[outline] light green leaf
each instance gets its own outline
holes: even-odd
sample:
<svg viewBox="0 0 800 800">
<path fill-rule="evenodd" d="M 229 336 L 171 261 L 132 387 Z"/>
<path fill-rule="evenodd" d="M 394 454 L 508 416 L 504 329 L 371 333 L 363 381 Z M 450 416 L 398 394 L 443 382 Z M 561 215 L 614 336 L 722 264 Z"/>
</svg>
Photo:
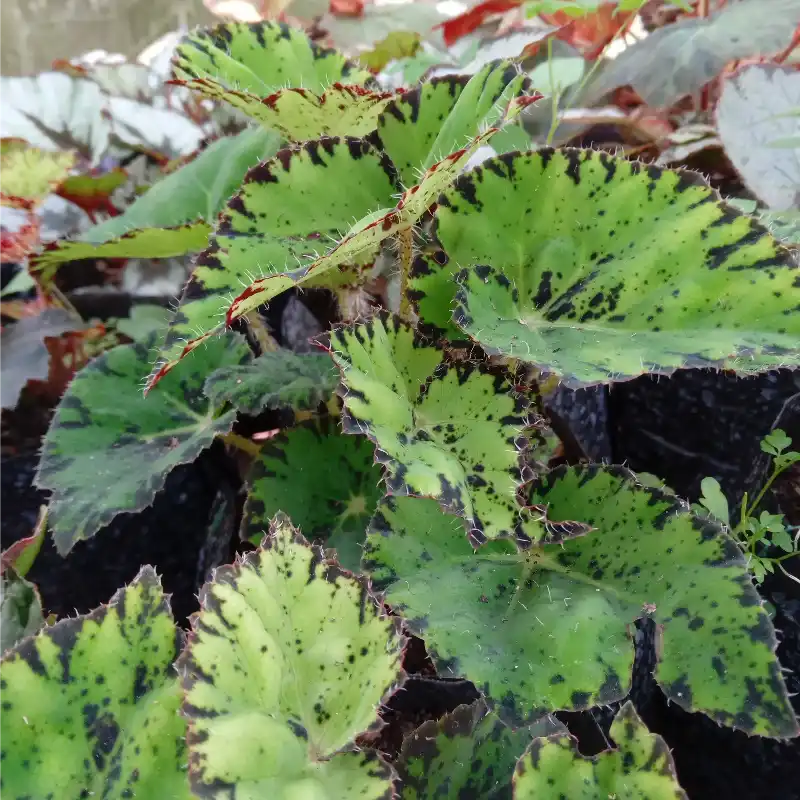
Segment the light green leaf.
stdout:
<svg viewBox="0 0 800 800">
<path fill-rule="evenodd" d="M 7 650 L 38 631 L 44 624 L 41 598 L 36 586 L 22 577 L 13 568 L 4 566 L 3 571 L 0 577 L 0 654 L 5 654 Z"/>
<path fill-rule="evenodd" d="M 572 800 L 598 800 L 603 797 L 618 800 L 688 800 L 687 796 L 678 783 L 674 765 L 668 745 L 660 736 L 650 733 L 637 715 L 632 703 L 628 701 L 620 710 L 613 721 L 610 732 L 619 749 L 606 751 L 591 759 L 585 758 L 579 753 L 576 740 L 568 734 L 535 739 L 517 765 L 514 777 L 514 800 L 539 800 L 546 797 L 563 797 Z"/>
<path fill-rule="evenodd" d="M 2 739 L 3 796 L 8 798 L 79 797 L 102 797 L 117 800 L 131 796 L 189 799 L 185 751 L 186 722 L 179 714 L 180 691 L 171 666 L 181 642 L 159 580 L 151 567 L 143 567 L 131 585 L 118 591 L 109 603 L 86 615 L 65 619 L 25 640 L 4 656 L 0 670 L 3 690 Z"/>
<path fill-rule="evenodd" d="M 324 241 L 349 228 L 353 220 L 389 203 L 399 188 L 395 170 L 388 158 L 369 140 L 331 138 L 307 143 L 293 150 L 282 150 L 278 155 L 248 172 L 242 186 L 221 215 L 208 249 L 199 257 L 167 335 L 164 353 L 150 380 L 151 387 L 187 354 L 220 330 L 220 316 L 247 279 L 254 280 L 256 274 L 266 275 L 247 290 L 257 296 L 253 308 L 295 286 L 315 286 L 314 275 L 302 260 L 313 259 L 324 246 Z M 355 280 L 357 268 L 337 273 L 337 279 L 346 283 Z"/>
<path fill-rule="evenodd" d="M 756 64 L 744 68 L 723 82 L 722 92 L 717 107 L 717 122 L 719 133 L 727 155 L 753 193 L 771 208 L 780 211 L 789 211 L 800 207 L 800 138 L 798 134 L 798 118 L 785 113 L 800 104 L 800 74 L 793 69 L 772 64 Z"/>
<path fill-rule="evenodd" d="M 518 758 L 534 737 L 566 732 L 566 728 L 555 719 L 546 717 L 532 726 L 513 730 L 507 726 L 479 700 L 469 705 L 462 705 L 437 720 L 429 720 L 406 737 L 396 765 L 401 779 L 399 797 L 403 800 L 462 800 L 468 798 L 495 800 L 510 796 L 512 775 Z"/>
<path fill-rule="evenodd" d="M 76 240 L 58 242 L 35 260 L 37 269 L 51 273 L 54 267 L 66 261 L 87 258 L 162 258 L 179 256 L 205 248 L 214 219 L 231 195 L 235 193 L 249 168 L 276 153 L 280 142 L 277 134 L 259 129 L 249 130 L 217 140 L 195 158 L 157 182 L 121 214 L 95 226 Z"/>
<path fill-rule="evenodd" d="M 150 505 L 168 475 L 177 465 L 193 461 L 218 435 L 229 432 L 235 419 L 235 410 L 218 415 L 215 407 L 201 392 L 206 374 L 220 366 L 245 363 L 252 357 L 241 335 L 231 333 L 213 340 L 193 362 L 192 367 L 170 377 L 146 398 L 141 393 L 141 380 L 150 365 L 153 339 L 143 343 L 119 346 L 101 355 L 78 373 L 63 396 L 44 441 L 36 483 L 40 488 L 51 489 L 49 521 L 57 550 L 64 555 L 77 541 L 89 538 L 120 513 L 139 511 Z"/>
<path fill-rule="evenodd" d="M 308 539 L 321 539 L 325 547 L 336 549 L 339 563 L 348 570 L 358 572 L 368 523 L 383 493 L 381 486 L 381 469 L 375 462 L 374 446 L 367 439 L 347 437 L 340 432 L 337 424 L 327 419 L 311 422 L 281 433 L 264 445 L 246 480 L 250 488 L 244 511 L 242 537 L 258 545 L 265 534 L 271 518 L 281 511 L 288 515 Z"/>
<path fill-rule="evenodd" d="M 391 771 L 374 752 L 356 752 L 353 743 L 357 734 L 375 724 L 378 705 L 399 677 L 402 642 L 391 619 L 384 616 L 368 591 L 365 583 L 324 559 L 321 549 L 310 547 L 285 518 L 276 519 L 262 548 L 215 572 L 214 580 L 201 590 L 201 612 L 194 622 L 191 642 L 178 664 L 186 694 L 182 712 L 190 719 L 191 787 L 198 795 L 238 800 L 255 797 L 382 798 L 391 794 Z"/>
<path fill-rule="evenodd" d="M 356 326 L 335 329 L 331 336 L 331 356 L 342 371 L 345 432 L 365 435 L 377 444 L 376 458 L 387 467 L 386 486 L 389 494 L 435 497 L 443 509 L 465 518 L 471 539 L 477 543 L 508 533 L 526 539 L 521 508 L 516 504 L 515 493 L 521 479 L 518 450 L 526 444 L 523 434 L 527 404 L 503 376 L 481 365 L 460 363 L 444 365 L 442 351 L 428 345 L 396 317 L 382 314 Z"/>
<path fill-rule="evenodd" d="M 451 75 L 428 81 L 403 94 L 389 105 L 378 121 L 378 133 L 384 148 L 397 168 L 403 186 L 409 188 L 417 184 L 422 174 L 451 153 L 458 150 L 488 127 L 494 126 L 502 119 L 504 111 L 510 101 L 530 91 L 530 82 L 513 61 L 492 61 L 473 76 Z"/>
<path fill-rule="evenodd" d="M 771 539 L 771 543 L 786 553 L 791 553 L 795 551 L 795 547 L 793 539 L 785 527 L 781 527 L 780 529 L 772 531 Z"/>
<path fill-rule="evenodd" d="M 202 92 L 213 86 L 238 90 L 263 98 L 285 87 L 299 87 L 318 94 L 337 81 L 363 85 L 371 77 L 369 72 L 361 69 L 336 50 L 322 47 L 310 41 L 303 31 L 278 22 L 265 21 L 256 24 L 235 23 L 221 24 L 211 28 L 200 29 L 188 35 L 178 47 L 173 62 L 176 77 L 184 80 L 189 88 Z"/>
<path fill-rule="evenodd" d="M 322 285 L 330 283 L 333 270 L 375 251 L 389 237 L 409 231 L 428 210 L 443 190 L 448 187 L 478 149 L 489 142 L 500 127 L 488 129 L 468 142 L 465 147 L 452 153 L 427 170 L 416 185 L 406 190 L 401 196 L 394 209 L 387 209 L 385 214 L 378 216 L 373 212 L 356 223 L 344 237 L 328 252 L 311 263 L 300 273 L 304 280 L 314 279 Z M 276 293 L 272 276 L 255 281 L 231 303 L 225 320 L 230 324 L 265 302 Z M 536 100 L 538 96 L 517 97 L 508 105 L 502 123 L 515 119 L 522 109 Z"/>
<path fill-rule="evenodd" d="M 607 61 L 595 80 L 573 101 L 585 105 L 593 105 L 614 88 L 630 84 L 651 107 L 668 107 L 685 95 L 693 94 L 718 75 L 729 62 L 761 55 L 770 56 L 778 53 L 789 45 L 793 31 L 800 22 L 800 0 L 771 0 L 768 14 L 760 13 L 763 9 L 762 0 L 741 0 L 705 17 L 688 17 L 650 32 L 646 38 L 629 46 L 615 58 Z"/>
<path fill-rule="evenodd" d="M 703 712 L 718 722 L 756 735 L 791 737 L 799 732 L 775 654 L 776 635 L 751 583 L 739 548 L 714 522 L 692 516 L 676 497 L 637 485 L 627 469 L 590 466 L 555 470 L 531 491 L 529 502 L 546 505 L 551 519 L 581 519 L 597 529 L 584 536 L 519 552 L 510 540 L 487 542 L 475 554 L 449 517 L 443 516 L 432 501 L 413 498 L 386 498 L 371 525 L 363 563 L 377 591 L 385 591 L 386 602 L 404 617 L 411 632 L 424 637 L 429 651 L 442 670 L 471 679 L 502 718 L 513 725 L 525 724 L 555 709 L 583 709 L 620 700 L 629 691 L 634 652 L 628 629 L 636 618 L 652 617 L 660 632 L 655 678 L 669 699 L 687 710 Z"/>
<path fill-rule="evenodd" d="M 199 79 L 188 83 L 193 89 L 202 91 L 205 95 L 228 103 L 265 127 L 279 132 L 287 139 L 293 141 L 306 141 L 325 136 L 365 136 L 376 129 L 378 117 L 394 95 L 393 93 L 373 92 L 358 86 L 352 86 L 335 83 L 319 95 L 304 88 L 286 88 L 264 98 L 246 92 L 224 88 L 214 81 Z"/>
<path fill-rule="evenodd" d="M 777 456 L 792 445 L 792 439 L 781 429 L 776 428 L 768 433 L 761 442 L 760 447 L 762 451 L 772 454 Z"/>
<path fill-rule="evenodd" d="M 685 367 L 718 367 L 749 374 L 780 366 L 800 365 L 800 317 L 794 285 L 799 271 L 786 251 L 753 219 L 727 208 L 699 178 L 591 151 L 569 148 L 495 157 L 464 176 L 439 199 L 436 234 L 448 257 L 416 259 L 410 293 L 421 319 L 454 335 L 448 319 L 455 300 L 454 321 L 488 351 L 526 360 L 558 374 L 569 387 L 627 379 L 647 372 L 666 374 Z"/>
<path fill-rule="evenodd" d="M 728 501 L 721 489 L 719 482 L 712 477 L 707 477 L 702 479 L 701 484 L 701 489 L 702 495 L 700 501 L 703 507 L 709 511 L 714 517 L 722 522 L 726 525 L 730 525 L 729 510 Z"/>
<path fill-rule="evenodd" d="M 331 395 L 338 382 L 337 373 L 326 354 L 303 354 L 281 349 L 263 354 L 251 362 L 243 365 L 222 367 L 207 377 L 204 392 L 217 407 L 229 401 L 241 412 L 256 415 L 265 409 L 290 408 L 297 410 L 313 410 Z"/>
</svg>

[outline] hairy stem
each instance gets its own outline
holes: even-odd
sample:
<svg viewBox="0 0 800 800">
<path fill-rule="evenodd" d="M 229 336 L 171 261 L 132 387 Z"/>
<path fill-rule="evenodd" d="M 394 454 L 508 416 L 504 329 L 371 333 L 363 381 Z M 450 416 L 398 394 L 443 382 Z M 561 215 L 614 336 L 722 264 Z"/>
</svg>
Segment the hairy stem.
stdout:
<svg viewBox="0 0 800 800">
<path fill-rule="evenodd" d="M 259 455 L 260 449 L 259 445 L 247 438 L 232 432 L 230 432 L 220 437 L 225 444 L 230 445 L 254 457 Z"/>
<path fill-rule="evenodd" d="M 399 314 L 402 319 L 410 322 L 410 313 L 411 311 L 410 300 L 408 296 L 408 286 L 412 261 L 413 247 L 413 227 L 409 227 L 401 230 L 397 233 L 397 240 L 401 282 L 400 287 L 401 292 L 400 297 L 400 305 Z"/>
</svg>

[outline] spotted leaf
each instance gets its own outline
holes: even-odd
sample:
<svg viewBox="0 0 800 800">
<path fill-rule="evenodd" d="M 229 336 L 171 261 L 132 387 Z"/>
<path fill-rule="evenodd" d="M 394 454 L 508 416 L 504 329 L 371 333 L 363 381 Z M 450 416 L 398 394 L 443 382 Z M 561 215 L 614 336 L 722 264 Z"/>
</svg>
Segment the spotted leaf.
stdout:
<svg viewBox="0 0 800 800">
<path fill-rule="evenodd" d="M 571 387 L 627 379 L 647 372 L 665 374 L 684 367 L 718 367 L 748 374 L 781 365 L 800 365 L 800 312 L 796 287 L 800 274 L 788 255 L 758 222 L 724 205 L 698 177 L 628 161 L 593 150 L 547 150 L 496 157 L 464 176 L 442 197 L 437 213 L 436 235 L 447 256 L 417 259 L 410 289 L 422 320 L 453 333 L 449 318 L 491 353 L 500 353 L 525 360 L 556 373 Z"/>
<path fill-rule="evenodd" d="M 472 156 L 498 132 L 501 125 L 517 116 L 522 109 L 536 100 L 539 96 L 522 96 L 511 101 L 497 127 L 487 129 L 467 142 L 462 148 L 451 153 L 427 169 L 417 183 L 404 191 L 394 208 L 382 208 L 362 217 L 329 252 L 313 261 L 305 268 L 304 275 L 322 280 L 334 269 L 374 251 L 389 237 L 410 230 L 429 209 L 443 190 L 448 187 Z M 267 277 L 256 281 L 234 300 L 226 316 L 229 324 L 268 300 L 272 289 L 271 279 Z"/>
<path fill-rule="evenodd" d="M 76 240 L 62 240 L 51 245 L 35 262 L 36 269 L 50 275 L 62 262 L 89 258 L 167 258 L 200 251 L 206 247 L 213 222 L 226 201 L 235 193 L 248 169 L 277 152 L 279 141 L 277 134 L 261 130 L 246 130 L 234 136 L 225 137 L 213 143 L 198 156 L 158 181 L 121 214 L 96 225 Z"/>
<path fill-rule="evenodd" d="M 3 693 L 2 736 L 2 796 L 10 798 L 39 797 L 151 797 L 190 798 L 186 769 L 185 742 L 186 722 L 178 713 L 180 694 L 172 665 L 181 641 L 156 574 L 151 567 L 143 567 L 131 585 L 118 591 L 108 604 L 82 616 L 65 619 L 28 638 L 6 654 L 0 666 Z"/>
<path fill-rule="evenodd" d="M 387 467 L 386 487 L 392 495 L 417 495 L 436 498 L 444 509 L 465 518 L 473 542 L 504 535 L 522 535 L 522 509 L 516 503 L 515 494 L 521 479 L 518 450 L 524 446 L 527 402 L 513 392 L 508 380 L 479 364 L 443 364 L 443 353 L 415 336 L 413 330 L 395 317 L 380 315 L 363 324 L 335 329 L 331 337 L 331 355 L 342 372 L 345 432 L 366 435 L 379 446 L 375 456 Z"/>
<path fill-rule="evenodd" d="M 450 75 L 426 81 L 392 101 L 378 120 L 378 134 L 385 150 L 397 168 L 403 185 L 409 188 L 417 184 L 421 175 L 436 163 L 463 146 L 486 129 L 498 123 L 510 101 L 530 92 L 530 82 L 512 61 L 491 61 L 474 75 Z"/>
<path fill-rule="evenodd" d="M 285 87 L 299 87 L 319 94 L 336 81 L 361 85 L 371 78 L 370 73 L 349 61 L 338 51 L 312 43 L 303 31 L 277 22 L 264 21 L 255 24 L 232 23 L 201 29 L 189 34 L 177 48 L 173 61 L 175 76 L 186 86 L 216 99 L 227 89 L 249 94 L 255 98 L 264 98 Z"/>
<path fill-rule="evenodd" d="M 76 161 L 76 154 L 72 151 L 55 152 L 42 150 L 18 139 L 1 139 L 0 144 L 0 204 L 25 209 L 33 209 L 68 176 Z"/>
<path fill-rule="evenodd" d="M 590 760 L 580 755 L 575 738 L 564 734 L 534 739 L 529 748 L 517 765 L 514 777 L 514 800 L 532 800 L 544 797 L 567 797 L 571 800 L 593 800 L 606 797 L 618 800 L 689 800 L 678 783 L 674 764 L 667 744 L 660 736 L 650 733 L 639 718 L 631 702 L 627 702 L 620 710 L 612 723 L 610 733 L 619 749 L 605 751 Z"/>
<path fill-rule="evenodd" d="M 139 511 L 151 504 L 172 468 L 193 460 L 220 434 L 229 432 L 235 419 L 235 410 L 219 414 L 214 405 L 204 397 L 202 389 L 206 374 L 221 366 L 248 362 L 251 354 L 242 337 L 232 333 L 211 341 L 189 368 L 171 377 L 144 399 L 140 383 L 150 364 L 153 337 L 146 342 L 116 347 L 88 364 L 72 381 L 58 406 L 44 442 L 36 485 L 52 491 L 48 519 L 57 549 L 64 555 L 80 540 L 88 539 L 120 513 Z"/>
<path fill-rule="evenodd" d="M 326 138 L 281 151 L 273 158 L 248 171 L 239 193 L 231 199 L 220 217 L 208 249 L 200 255 L 169 330 L 163 356 L 151 378 L 151 387 L 181 359 L 221 328 L 222 318 L 235 292 L 259 274 L 264 276 L 246 291 L 258 292 L 253 308 L 295 286 L 315 286 L 315 276 L 301 260 L 314 259 L 326 239 L 334 237 L 366 213 L 387 204 L 398 189 L 396 171 L 386 156 L 369 140 Z M 327 277 L 327 283 L 351 282 L 358 270 L 344 270 Z"/>
<path fill-rule="evenodd" d="M 715 522 L 695 517 L 673 496 L 637 485 L 627 469 L 590 467 L 556 469 L 531 491 L 530 501 L 547 505 L 551 519 L 578 517 L 596 528 L 585 536 L 518 552 L 511 541 L 488 542 L 475 553 L 457 532 L 457 526 L 428 500 L 395 498 L 385 499 L 370 528 L 363 564 L 378 591 L 386 591 L 386 601 L 407 618 L 410 630 L 424 637 L 440 668 L 472 680 L 504 720 L 518 726 L 555 709 L 583 709 L 620 700 L 629 691 L 633 658 L 630 624 L 638 618 L 651 617 L 659 628 L 657 681 L 669 698 L 688 711 L 702 711 L 720 723 L 758 735 L 789 737 L 799 732 L 775 655 L 775 633 L 747 572 L 740 550 Z"/>
<path fill-rule="evenodd" d="M 326 419 L 318 422 L 310 422 L 280 434 L 264 446 L 247 479 L 250 489 L 244 510 L 243 537 L 257 545 L 263 537 L 271 518 L 280 511 L 287 513 L 308 539 L 320 539 L 326 548 L 336 549 L 339 563 L 348 570 L 358 572 L 368 523 L 383 493 L 380 483 L 381 471 L 374 459 L 374 448 L 369 440 L 344 436 L 335 423 Z"/>
<path fill-rule="evenodd" d="M 392 620 L 384 616 L 363 582 L 325 559 L 322 549 L 309 546 L 284 517 L 276 518 L 261 548 L 235 564 L 218 569 L 200 594 L 201 611 L 195 620 L 189 646 L 178 663 L 186 694 L 182 712 L 189 718 L 190 783 L 195 794 L 224 798 L 279 797 L 383 798 L 391 796 L 391 771 L 373 751 L 358 752 L 353 745 L 355 735 L 375 724 L 378 705 L 400 676 L 401 642 Z"/>
<path fill-rule="evenodd" d="M 281 349 L 263 354 L 249 363 L 222 367 L 214 371 L 205 381 L 205 393 L 217 407 L 228 401 L 240 411 L 255 416 L 265 409 L 292 408 L 296 410 L 313 410 L 331 395 L 337 384 L 336 370 L 326 355 L 315 353 L 307 354 Z"/>
<path fill-rule="evenodd" d="M 248 92 L 224 88 L 214 81 L 199 79 L 191 82 L 192 88 L 201 90 L 205 95 L 227 102 L 266 128 L 279 132 L 288 140 L 298 142 L 316 139 L 323 136 L 365 136 L 375 130 L 379 116 L 394 94 L 383 92 L 374 92 L 359 86 L 352 86 L 335 83 L 320 94 L 301 88 L 286 88 L 262 98 Z"/>
<path fill-rule="evenodd" d="M 511 797 L 511 779 L 518 759 L 534 736 L 544 736 L 567 731 L 556 719 L 547 717 L 531 726 L 514 731 L 506 725 L 479 700 L 471 705 L 463 705 L 438 720 L 429 720 L 406 737 L 397 764 L 400 780 L 399 797 L 405 800 L 457 800 L 461 798 L 484 798 L 488 800 L 498 800 Z"/>
</svg>

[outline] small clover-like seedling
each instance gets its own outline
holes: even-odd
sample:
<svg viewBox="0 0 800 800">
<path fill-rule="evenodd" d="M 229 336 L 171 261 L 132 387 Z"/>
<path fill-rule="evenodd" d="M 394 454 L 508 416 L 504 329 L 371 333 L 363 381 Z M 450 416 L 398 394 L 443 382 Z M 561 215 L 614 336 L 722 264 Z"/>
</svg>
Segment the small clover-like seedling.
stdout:
<svg viewBox="0 0 800 800">
<path fill-rule="evenodd" d="M 750 503 L 746 492 L 742 501 L 740 518 L 737 524 L 731 523 L 728 503 L 717 480 L 711 477 L 704 478 L 701 483 L 701 497 L 698 504 L 713 516 L 729 527 L 739 546 L 744 552 L 756 583 L 762 583 L 767 573 L 773 573 L 776 566 L 790 579 L 797 581 L 796 577 L 787 572 L 782 565 L 783 561 L 800 554 L 800 529 L 787 525 L 783 516 L 770 513 L 765 510 L 758 514 L 758 509 L 768 490 L 780 475 L 800 460 L 800 453 L 787 450 L 793 442 L 782 429 L 775 429 L 761 441 L 761 450 L 773 457 L 772 470 L 757 496 Z M 771 546 L 783 551 L 777 556 L 767 556 L 764 551 Z"/>
</svg>

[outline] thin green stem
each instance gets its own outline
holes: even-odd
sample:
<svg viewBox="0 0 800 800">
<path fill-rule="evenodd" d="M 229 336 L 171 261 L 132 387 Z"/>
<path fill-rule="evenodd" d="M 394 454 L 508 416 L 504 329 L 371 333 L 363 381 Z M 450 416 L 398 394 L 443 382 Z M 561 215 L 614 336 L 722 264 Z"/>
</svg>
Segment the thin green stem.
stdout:
<svg viewBox="0 0 800 800">
<path fill-rule="evenodd" d="M 766 493 L 776 479 L 781 473 L 783 471 L 773 466 L 773 471 L 756 497 L 747 513 L 748 517 L 753 517 L 759 505 L 763 499 Z"/>
<path fill-rule="evenodd" d="M 551 120 L 546 139 L 546 145 L 551 146 L 557 130 L 559 122 L 558 116 L 560 99 L 561 94 L 559 89 L 554 85 L 552 55 L 552 37 L 547 37 L 547 46 L 548 78 L 552 94 L 551 109 Z"/>
</svg>

